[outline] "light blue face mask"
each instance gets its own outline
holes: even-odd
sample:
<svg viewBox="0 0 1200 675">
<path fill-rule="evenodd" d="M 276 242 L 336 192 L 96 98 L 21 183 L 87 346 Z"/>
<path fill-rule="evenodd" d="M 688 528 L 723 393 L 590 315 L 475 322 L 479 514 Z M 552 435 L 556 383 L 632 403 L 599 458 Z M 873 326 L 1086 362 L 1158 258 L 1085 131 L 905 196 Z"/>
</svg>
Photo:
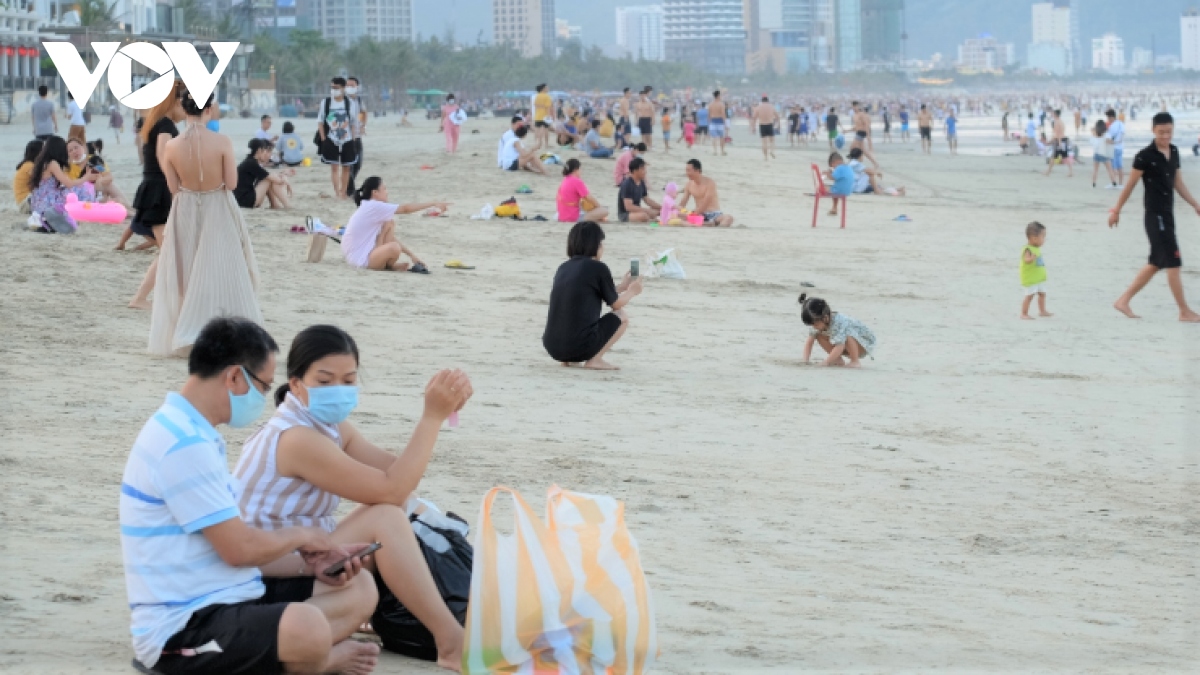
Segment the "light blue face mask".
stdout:
<svg viewBox="0 0 1200 675">
<path fill-rule="evenodd" d="M 236 395 L 229 391 L 231 414 L 228 426 L 236 428 L 246 427 L 254 422 L 261 416 L 266 404 L 266 399 L 247 372 L 242 366 L 242 373 L 249 387 L 247 393 L 240 395 Z"/>
<path fill-rule="evenodd" d="M 308 410 L 316 420 L 328 424 L 338 424 L 344 421 L 356 407 L 358 403 L 359 388 L 355 385 L 334 385 L 308 388 Z"/>
</svg>

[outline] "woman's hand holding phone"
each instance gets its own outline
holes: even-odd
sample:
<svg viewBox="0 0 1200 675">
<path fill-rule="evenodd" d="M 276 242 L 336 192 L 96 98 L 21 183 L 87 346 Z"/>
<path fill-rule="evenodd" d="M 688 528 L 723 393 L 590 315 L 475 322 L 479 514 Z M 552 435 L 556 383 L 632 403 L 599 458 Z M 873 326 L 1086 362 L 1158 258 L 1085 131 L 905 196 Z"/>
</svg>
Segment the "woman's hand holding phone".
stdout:
<svg viewBox="0 0 1200 675">
<path fill-rule="evenodd" d="M 324 551 L 300 551 L 305 563 L 306 571 L 312 574 L 319 581 L 328 585 L 336 587 L 342 586 L 349 582 L 352 578 L 362 571 L 363 563 L 370 555 L 360 557 L 360 553 L 368 548 L 371 544 L 353 544 L 349 545 L 336 546 Z M 341 571 L 333 576 L 326 573 L 332 569 L 337 569 L 340 565 Z"/>
</svg>

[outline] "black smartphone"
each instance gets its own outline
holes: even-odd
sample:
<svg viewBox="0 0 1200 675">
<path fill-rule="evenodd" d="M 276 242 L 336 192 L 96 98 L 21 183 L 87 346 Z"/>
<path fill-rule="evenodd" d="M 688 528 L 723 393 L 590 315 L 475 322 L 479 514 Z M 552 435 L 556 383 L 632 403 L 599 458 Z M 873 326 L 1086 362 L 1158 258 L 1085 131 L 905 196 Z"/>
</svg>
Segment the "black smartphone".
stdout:
<svg viewBox="0 0 1200 675">
<path fill-rule="evenodd" d="M 344 559 L 326 569 L 323 573 L 326 576 L 335 577 L 343 573 L 345 569 L 345 564 L 353 557 L 358 557 L 360 560 L 380 549 L 383 545 L 377 541 L 360 552 Z"/>
<path fill-rule="evenodd" d="M 631 259 L 631 263 L 630 272 L 632 277 L 635 278 L 639 276 L 640 270 L 640 259 Z"/>
</svg>

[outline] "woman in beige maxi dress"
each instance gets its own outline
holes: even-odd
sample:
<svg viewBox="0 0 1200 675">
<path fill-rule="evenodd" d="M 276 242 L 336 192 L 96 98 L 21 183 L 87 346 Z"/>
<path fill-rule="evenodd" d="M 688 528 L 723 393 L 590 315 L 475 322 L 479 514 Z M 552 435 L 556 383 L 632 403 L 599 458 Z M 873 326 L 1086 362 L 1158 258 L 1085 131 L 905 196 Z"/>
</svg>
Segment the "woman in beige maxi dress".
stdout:
<svg viewBox="0 0 1200 675">
<path fill-rule="evenodd" d="M 186 131 L 168 142 L 162 168 L 174 197 L 159 258 L 154 294 L 149 349 L 153 355 L 185 355 L 208 320 L 220 316 L 241 317 L 262 325 L 263 320 L 256 296 L 258 271 L 245 220 L 230 190 L 237 185 L 236 160 L 230 139 L 204 127 L 216 104 L 211 98 L 201 107 L 185 89 L 179 96 L 188 119 Z"/>
</svg>

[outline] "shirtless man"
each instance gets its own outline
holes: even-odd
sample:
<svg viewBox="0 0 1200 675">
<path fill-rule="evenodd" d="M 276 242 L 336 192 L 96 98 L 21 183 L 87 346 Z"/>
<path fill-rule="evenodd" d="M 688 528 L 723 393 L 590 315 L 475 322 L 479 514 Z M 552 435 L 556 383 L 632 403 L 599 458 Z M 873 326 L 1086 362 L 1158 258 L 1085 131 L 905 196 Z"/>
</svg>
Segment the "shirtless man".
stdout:
<svg viewBox="0 0 1200 675">
<path fill-rule="evenodd" d="M 721 98 L 721 92 L 718 90 L 713 93 L 714 100 L 709 107 L 709 134 L 713 141 L 714 153 L 712 154 L 716 155 L 719 148 L 720 155 L 726 155 L 725 146 L 726 120 L 727 116 L 726 111 L 726 104 Z"/>
<path fill-rule="evenodd" d="M 631 132 L 631 127 L 629 118 L 631 105 L 630 88 L 626 87 L 623 90 L 622 96 L 617 103 L 617 116 L 616 129 L 614 133 L 618 142 L 616 146 L 621 147 L 625 139 Z"/>
<path fill-rule="evenodd" d="M 1073 162 L 1064 142 L 1065 136 L 1065 124 L 1061 118 L 1061 110 L 1057 109 L 1053 111 L 1052 138 L 1050 146 L 1052 151 L 1048 168 L 1045 173 L 1046 177 L 1050 175 L 1056 163 L 1061 162 L 1067 165 L 1068 171 L 1068 177 L 1073 177 Z"/>
<path fill-rule="evenodd" d="M 873 142 L 871 138 L 871 118 L 864 105 L 856 101 L 853 104 L 854 114 L 852 120 L 855 136 L 852 147 L 860 147 L 867 152 L 873 152 Z"/>
<path fill-rule="evenodd" d="M 692 159 L 687 162 L 685 169 L 688 181 L 681 192 L 677 202 L 678 209 L 685 209 L 690 197 L 694 198 L 696 203 L 695 211 L 699 212 L 704 216 L 704 226 L 730 227 L 734 221 L 734 217 L 721 213 L 717 187 L 714 180 L 703 175 L 700 160 Z"/>
<path fill-rule="evenodd" d="M 933 120 L 932 115 L 925 104 L 921 104 L 918 115 L 918 125 L 922 148 L 925 154 L 931 154 L 932 148 L 932 140 Z"/>
<path fill-rule="evenodd" d="M 758 127 L 758 131 L 762 144 L 762 150 L 765 162 L 775 157 L 774 149 L 775 141 L 775 126 L 779 119 L 779 115 L 774 106 L 769 101 L 768 96 L 763 95 L 759 105 L 754 108 L 752 115 Z"/>
<path fill-rule="evenodd" d="M 635 111 L 639 130 L 642 138 L 642 142 L 646 144 L 647 148 L 652 148 L 655 107 L 649 96 L 649 89 L 647 88 L 640 93 L 639 99 L 635 105 Z"/>
</svg>

